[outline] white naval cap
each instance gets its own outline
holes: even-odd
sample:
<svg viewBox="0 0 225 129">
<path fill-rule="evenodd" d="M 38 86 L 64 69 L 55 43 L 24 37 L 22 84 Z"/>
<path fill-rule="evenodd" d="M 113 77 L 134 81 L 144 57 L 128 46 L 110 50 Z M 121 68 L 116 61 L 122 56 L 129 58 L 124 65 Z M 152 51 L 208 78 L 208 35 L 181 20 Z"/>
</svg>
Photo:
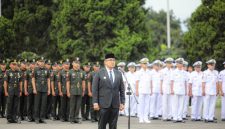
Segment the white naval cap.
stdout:
<svg viewBox="0 0 225 129">
<path fill-rule="evenodd" d="M 183 64 L 184 63 L 184 59 L 183 58 L 179 58 L 175 60 L 176 64 L 178 63 L 179 64 Z"/>
<path fill-rule="evenodd" d="M 154 65 L 151 63 L 149 63 L 148 66 L 150 68 Z"/>
<path fill-rule="evenodd" d="M 186 66 L 188 66 L 188 62 L 186 61 L 183 62 L 184 66 L 188 67 Z"/>
<path fill-rule="evenodd" d="M 140 67 L 140 64 L 136 64 L 135 67 Z"/>
<path fill-rule="evenodd" d="M 166 59 L 163 61 L 166 63 L 171 63 L 175 60 L 174 59 L 170 57 Z"/>
<path fill-rule="evenodd" d="M 120 62 L 116 65 L 119 67 L 122 67 L 126 66 L 126 63 L 124 62 Z"/>
<path fill-rule="evenodd" d="M 225 65 L 225 62 L 222 63 Z"/>
<path fill-rule="evenodd" d="M 136 66 L 135 62 L 131 62 L 126 66 L 129 67 L 135 67 Z"/>
<path fill-rule="evenodd" d="M 211 59 L 207 61 L 206 64 L 216 64 L 216 60 L 212 59 Z"/>
<path fill-rule="evenodd" d="M 139 62 L 142 64 L 147 64 L 149 61 L 149 59 L 147 58 L 142 58 Z"/>
<path fill-rule="evenodd" d="M 161 66 L 161 61 L 160 60 L 156 60 L 151 64 L 159 66 L 160 64 Z"/>
<path fill-rule="evenodd" d="M 198 66 L 202 66 L 202 62 L 200 61 L 198 61 L 194 63 L 193 66 L 193 67 Z"/>
</svg>

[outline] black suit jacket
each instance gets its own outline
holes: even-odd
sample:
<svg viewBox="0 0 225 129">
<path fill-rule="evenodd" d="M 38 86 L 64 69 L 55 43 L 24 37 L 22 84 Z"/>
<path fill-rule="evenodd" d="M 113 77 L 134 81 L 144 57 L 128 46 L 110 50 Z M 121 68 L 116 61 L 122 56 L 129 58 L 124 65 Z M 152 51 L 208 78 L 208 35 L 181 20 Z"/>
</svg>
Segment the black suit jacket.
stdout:
<svg viewBox="0 0 225 129">
<path fill-rule="evenodd" d="M 113 69 L 115 77 L 113 85 L 110 81 L 106 68 L 102 68 L 94 77 L 92 84 L 93 103 L 98 103 L 101 109 L 102 108 L 108 108 L 112 106 L 114 108 L 119 108 L 120 104 L 124 104 L 125 100 L 125 96 L 124 85 L 122 75 L 118 70 L 114 69 Z"/>
</svg>

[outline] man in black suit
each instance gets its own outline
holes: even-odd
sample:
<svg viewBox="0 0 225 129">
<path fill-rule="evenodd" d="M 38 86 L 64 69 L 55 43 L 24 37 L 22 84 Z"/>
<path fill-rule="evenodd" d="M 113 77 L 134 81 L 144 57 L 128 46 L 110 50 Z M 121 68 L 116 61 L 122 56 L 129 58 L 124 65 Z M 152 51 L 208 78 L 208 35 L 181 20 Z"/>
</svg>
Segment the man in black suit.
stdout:
<svg viewBox="0 0 225 129">
<path fill-rule="evenodd" d="M 123 111 L 122 110 L 124 109 L 125 95 L 124 86 L 123 82 L 122 75 L 118 70 L 114 69 L 115 65 L 115 58 L 114 54 L 107 54 L 105 57 L 104 63 L 105 67 L 100 70 L 95 76 L 93 80 L 92 90 L 93 92 L 93 102 L 94 110 L 99 110 L 99 114 L 100 116 L 98 125 L 98 129 L 106 129 L 106 125 L 108 122 L 109 126 L 109 129 L 117 129 L 117 125 L 119 110 Z"/>
</svg>

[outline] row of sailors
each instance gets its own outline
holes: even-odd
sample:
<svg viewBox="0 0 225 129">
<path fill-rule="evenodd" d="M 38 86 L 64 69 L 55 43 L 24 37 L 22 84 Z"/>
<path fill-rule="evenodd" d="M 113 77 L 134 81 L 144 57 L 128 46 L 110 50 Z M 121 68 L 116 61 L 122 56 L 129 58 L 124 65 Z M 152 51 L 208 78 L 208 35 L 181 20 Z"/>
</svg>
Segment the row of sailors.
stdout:
<svg viewBox="0 0 225 129">
<path fill-rule="evenodd" d="M 149 61 L 146 57 L 140 60 L 140 68 L 136 67 L 136 71 L 135 68 L 136 64 L 132 62 L 127 65 L 129 71 L 124 75 L 124 82 L 127 90 L 128 83 L 130 84 L 133 94 L 131 97 L 131 116 L 136 116 L 134 115 L 138 113 L 139 123 L 150 123 L 149 117 L 152 119 L 157 119 L 160 115 L 164 121 L 183 122 L 187 119 L 188 112 L 189 98 L 191 98 L 191 121 L 201 121 L 203 117 L 204 122 L 216 122 L 214 118 L 215 116 L 215 111 L 217 96 L 221 95 L 222 106 L 221 109 L 221 120 L 225 122 L 225 99 L 224 95 L 225 91 L 225 70 L 219 72 L 215 70 L 216 61 L 212 59 L 206 62 L 208 69 L 204 71 L 201 70 L 202 66 L 202 62 L 198 61 L 193 64 L 194 70 L 193 72 L 187 72 L 187 62 L 182 58 L 175 59 L 176 67 L 175 69 L 173 66 L 174 59 L 168 57 L 165 61 L 165 68 L 160 67 L 162 66 L 161 61 L 157 60 L 153 62 L 153 67 L 149 69 L 148 68 Z M 120 113 L 123 114 L 128 115 L 128 95 L 126 96 L 125 111 Z M 120 69 L 124 70 L 126 64 L 122 62 L 117 65 Z M 135 97 L 138 98 L 138 105 L 135 99 Z M 202 107 L 203 109 L 203 115 L 202 112 Z M 225 65 L 225 61 L 223 64 Z M 127 78 L 127 82 L 125 78 Z"/>
</svg>

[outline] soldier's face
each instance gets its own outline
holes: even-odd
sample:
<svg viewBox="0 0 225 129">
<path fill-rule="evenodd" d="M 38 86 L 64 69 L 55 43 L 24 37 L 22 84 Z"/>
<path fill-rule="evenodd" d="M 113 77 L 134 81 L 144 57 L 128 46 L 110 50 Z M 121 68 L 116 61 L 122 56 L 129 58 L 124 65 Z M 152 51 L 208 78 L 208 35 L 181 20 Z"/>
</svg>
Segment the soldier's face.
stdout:
<svg viewBox="0 0 225 129">
<path fill-rule="evenodd" d="M 1 64 L 0 66 L 2 71 L 5 71 L 6 67 L 6 65 L 5 64 Z"/>
<path fill-rule="evenodd" d="M 38 65 L 43 68 L 44 66 L 44 62 L 40 62 L 39 60 Z"/>
<path fill-rule="evenodd" d="M 73 63 L 73 69 L 76 70 L 80 69 L 80 64 L 77 63 Z"/>
<path fill-rule="evenodd" d="M 88 72 L 89 70 L 90 72 L 90 67 L 88 66 L 84 66 L 84 71 Z"/>
<path fill-rule="evenodd" d="M 100 67 L 94 66 L 93 67 L 94 72 L 95 71 L 99 71 Z"/>
<path fill-rule="evenodd" d="M 215 69 L 215 64 L 208 64 L 207 67 L 208 65 L 208 69 L 213 70 Z"/>
<path fill-rule="evenodd" d="M 170 68 L 172 67 L 172 63 L 166 63 L 166 65 L 169 69 Z"/>
<path fill-rule="evenodd" d="M 153 67 L 155 70 L 159 70 L 159 66 L 157 65 L 153 65 Z"/>
<path fill-rule="evenodd" d="M 183 68 L 183 64 L 177 63 L 176 65 L 178 69 L 182 69 Z"/>
<path fill-rule="evenodd" d="M 133 73 L 134 71 L 135 73 L 135 67 L 129 67 L 128 70 Z"/>
<path fill-rule="evenodd" d="M 147 69 L 147 63 L 142 63 L 141 66 L 141 68 L 146 69 Z"/>
<path fill-rule="evenodd" d="M 106 67 L 110 68 L 114 68 L 115 66 L 115 59 L 113 58 L 108 58 L 110 59 L 106 59 L 104 62 L 104 63 L 106 66 Z"/>
<path fill-rule="evenodd" d="M 201 66 L 195 66 L 195 71 L 200 72 L 201 70 Z"/>
<path fill-rule="evenodd" d="M 17 65 L 12 63 L 11 62 L 10 67 L 12 70 L 16 70 L 17 69 Z"/>
<path fill-rule="evenodd" d="M 26 65 L 22 63 L 20 67 L 22 70 L 26 69 Z"/>
</svg>

